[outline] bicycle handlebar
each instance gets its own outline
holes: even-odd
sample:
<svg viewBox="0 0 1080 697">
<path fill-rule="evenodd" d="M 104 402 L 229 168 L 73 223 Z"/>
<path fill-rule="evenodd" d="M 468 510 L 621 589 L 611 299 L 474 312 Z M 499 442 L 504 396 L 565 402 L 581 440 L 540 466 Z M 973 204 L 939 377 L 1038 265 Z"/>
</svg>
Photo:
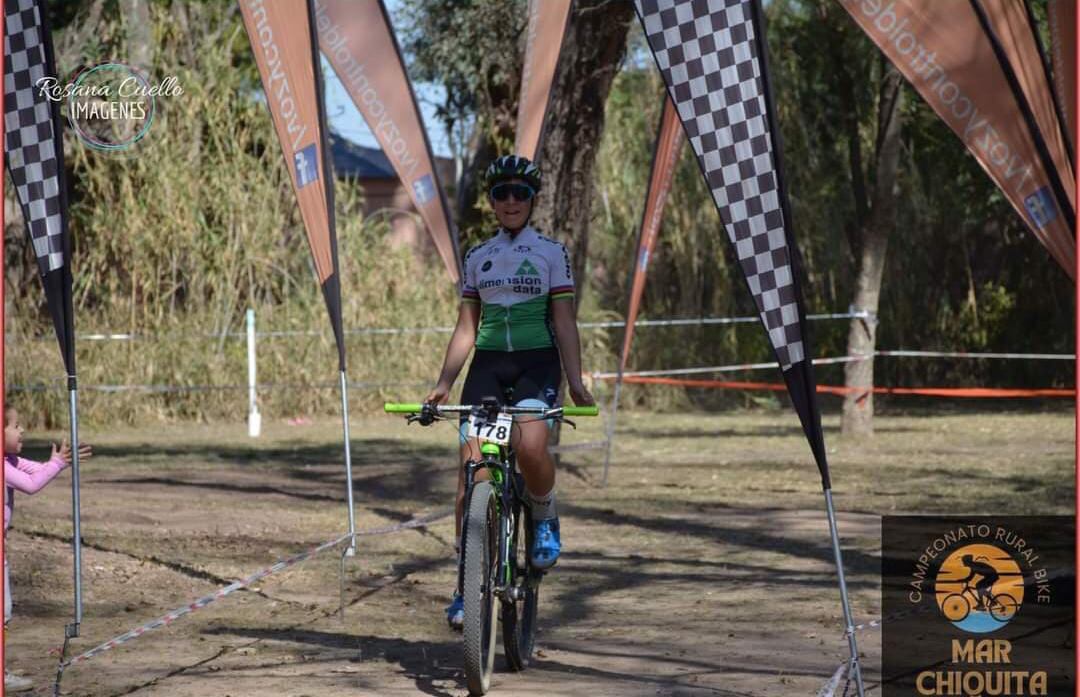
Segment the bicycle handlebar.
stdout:
<svg viewBox="0 0 1080 697">
<path fill-rule="evenodd" d="M 500 412 L 511 414 L 529 414 L 546 416 L 560 414 L 567 416 L 599 416 L 599 406 L 568 406 L 551 408 L 503 406 L 499 408 Z M 384 409 L 385 413 L 397 413 L 412 414 L 421 412 L 424 405 L 420 403 L 384 403 Z M 468 412 L 481 405 L 440 405 L 435 408 L 440 413 L 447 413 Z"/>
</svg>

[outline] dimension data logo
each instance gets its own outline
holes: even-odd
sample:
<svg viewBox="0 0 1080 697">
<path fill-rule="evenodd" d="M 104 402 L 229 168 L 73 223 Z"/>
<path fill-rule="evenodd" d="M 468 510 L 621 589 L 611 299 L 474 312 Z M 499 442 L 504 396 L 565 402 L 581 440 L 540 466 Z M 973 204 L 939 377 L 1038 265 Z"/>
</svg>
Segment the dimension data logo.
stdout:
<svg viewBox="0 0 1080 697">
<path fill-rule="evenodd" d="M 1072 599 L 1074 520 L 1068 517 L 1039 517 L 955 518 L 912 516 L 883 518 L 883 695 L 1046 695 L 1073 694 L 1074 669 L 1071 649 L 1067 648 L 1075 621 Z"/>
</svg>

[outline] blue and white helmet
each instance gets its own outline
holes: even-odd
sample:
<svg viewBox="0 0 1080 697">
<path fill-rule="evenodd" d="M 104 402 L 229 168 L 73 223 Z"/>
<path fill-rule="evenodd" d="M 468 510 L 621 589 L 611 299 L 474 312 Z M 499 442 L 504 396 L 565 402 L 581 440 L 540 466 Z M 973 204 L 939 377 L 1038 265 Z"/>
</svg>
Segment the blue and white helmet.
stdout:
<svg viewBox="0 0 1080 697">
<path fill-rule="evenodd" d="M 489 166 L 485 174 L 485 184 L 489 188 L 500 182 L 512 179 L 521 179 L 538 192 L 541 190 L 542 178 L 541 170 L 526 157 L 515 155 L 507 155 L 496 158 Z"/>
</svg>

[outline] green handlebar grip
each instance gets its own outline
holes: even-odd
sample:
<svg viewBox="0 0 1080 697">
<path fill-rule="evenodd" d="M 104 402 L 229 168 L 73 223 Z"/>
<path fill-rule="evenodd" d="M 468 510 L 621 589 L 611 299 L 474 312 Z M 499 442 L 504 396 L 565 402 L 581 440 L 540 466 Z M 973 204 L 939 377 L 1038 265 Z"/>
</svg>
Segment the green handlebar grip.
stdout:
<svg viewBox="0 0 1080 697">
<path fill-rule="evenodd" d="M 563 414 L 566 416 L 595 416 L 599 415 L 599 407 L 594 405 L 595 406 L 567 406 L 563 408 Z"/>
<path fill-rule="evenodd" d="M 418 403 L 384 403 L 384 411 L 388 413 L 417 413 L 421 412 L 423 405 Z"/>
</svg>

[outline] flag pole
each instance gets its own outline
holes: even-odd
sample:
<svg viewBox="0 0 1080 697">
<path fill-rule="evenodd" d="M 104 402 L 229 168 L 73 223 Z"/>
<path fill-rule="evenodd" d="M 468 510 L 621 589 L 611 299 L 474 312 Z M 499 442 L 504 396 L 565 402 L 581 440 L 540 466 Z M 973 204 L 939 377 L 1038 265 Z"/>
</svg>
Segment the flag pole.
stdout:
<svg viewBox="0 0 1080 697">
<path fill-rule="evenodd" d="M 813 363 L 807 355 L 804 387 L 812 418 L 816 423 L 816 437 L 811 440 L 811 448 L 820 467 L 832 548 L 836 567 L 847 641 L 850 653 L 848 679 L 854 674 L 858 697 L 864 697 L 864 688 L 858 656 L 859 656 L 838 531 L 820 421 L 816 405 L 816 389 L 812 374 Z M 749 0 L 757 50 L 761 64 L 762 91 L 766 106 L 766 116 L 773 145 L 773 153 L 776 170 L 776 182 L 793 262 L 799 258 L 799 250 L 793 239 L 792 228 L 793 222 L 784 174 L 782 132 L 777 118 L 767 50 L 765 17 L 760 0 Z M 792 279 L 799 299 L 798 308 L 800 326 L 806 326 L 798 277 L 792 264 Z M 789 382 L 789 388 L 794 381 Z"/>
<path fill-rule="evenodd" d="M 646 241 L 646 227 L 648 223 L 649 204 L 654 194 L 653 187 L 659 167 L 667 168 L 668 160 L 661 162 L 661 153 L 668 109 L 675 109 L 673 104 L 665 89 L 651 161 L 649 179 L 631 267 L 628 276 L 629 303 L 613 395 L 610 418 L 606 436 L 606 448 L 601 487 L 607 487 L 610 460 L 613 448 L 613 442 L 618 406 L 624 379 L 624 374 L 637 317 L 635 302 L 635 281 L 640 274 L 643 278 L 642 293 L 644 288 L 644 276 L 647 267 L 644 261 L 642 246 Z M 666 175 L 661 175 L 660 180 L 664 181 Z M 660 190 L 664 189 L 665 184 L 661 183 Z M 666 185 L 670 188 L 670 177 Z"/>
<path fill-rule="evenodd" d="M 342 407 L 344 447 L 346 474 L 349 544 L 345 551 L 345 556 L 354 556 L 356 551 L 354 501 L 351 450 L 351 443 L 349 425 L 349 413 L 348 390 L 346 373 L 344 369 L 340 371 L 340 387 Z"/>
<path fill-rule="evenodd" d="M 848 676 L 854 674 L 856 683 L 857 693 L 860 697 L 864 696 L 864 688 L 858 656 L 858 649 L 854 631 L 854 627 L 843 564 L 837 525 L 831 489 L 825 487 L 824 492 L 832 546 L 837 569 L 845 626 L 845 631 L 850 653 Z"/>
<path fill-rule="evenodd" d="M 77 384 L 76 375 L 68 375 L 70 441 L 72 464 L 72 500 L 73 534 L 72 540 L 73 556 L 74 605 L 73 622 L 64 629 L 66 638 L 79 637 L 83 611 L 82 597 L 81 548 L 80 468 L 79 455 Z"/>
<path fill-rule="evenodd" d="M 344 584 L 344 561 L 346 556 L 356 556 L 356 537 L 349 416 L 348 387 L 346 368 L 346 355 L 342 325 L 340 272 L 338 263 L 334 187 L 334 175 L 331 165 L 331 152 L 325 108 L 324 83 L 317 23 L 317 15 L 314 0 L 307 0 L 307 15 L 312 54 L 312 63 L 322 157 L 322 172 L 326 195 L 326 205 L 330 242 L 330 250 L 333 262 L 333 277 L 324 281 L 323 287 L 334 331 L 338 354 L 343 427 L 343 440 L 346 474 L 349 543 L 342 555 L 342 574 L 340 581 Z"/>
<path fill-rule="evenodd" d="M 612 453 L 614 433 L 616 425 L 617 412 L 623 380 L 623 363 L 625 360 L 625 355 L 620 358 L 620 364 L 618 368 L 616 378 L 611 406 L 611 412 L 607 427 L 606 440 L 606 449 L 602 477 L 601 488 L 606 487 L 608 482 L 609 466 Z"/>
</svg>

